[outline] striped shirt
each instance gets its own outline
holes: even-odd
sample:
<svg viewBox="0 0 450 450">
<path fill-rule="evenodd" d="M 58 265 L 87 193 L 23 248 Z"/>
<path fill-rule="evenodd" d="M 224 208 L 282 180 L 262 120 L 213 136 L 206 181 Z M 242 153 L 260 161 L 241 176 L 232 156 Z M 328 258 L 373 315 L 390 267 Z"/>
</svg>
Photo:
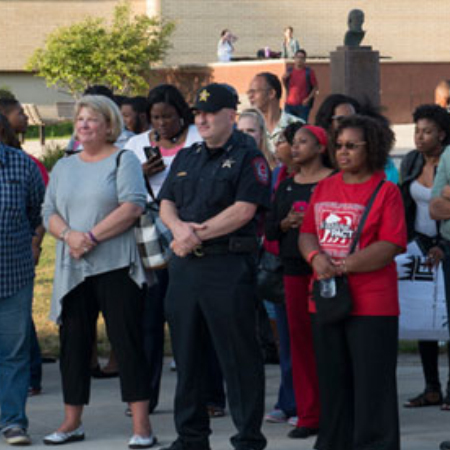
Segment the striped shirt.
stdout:
<svg viewBox="0 0 450 450">
<path fill-rule="evenodd" d="M 5 146 L 0 143 L 0 299 L 12 296 L 34 278 L 34 263 L 32 255 L 31 242 L 34 231 L 41 222 L 40 210 L 44 195 L 44 184 L 39 170 L 35 163 L 24 153 L 20 150 Z"/>
</svg>

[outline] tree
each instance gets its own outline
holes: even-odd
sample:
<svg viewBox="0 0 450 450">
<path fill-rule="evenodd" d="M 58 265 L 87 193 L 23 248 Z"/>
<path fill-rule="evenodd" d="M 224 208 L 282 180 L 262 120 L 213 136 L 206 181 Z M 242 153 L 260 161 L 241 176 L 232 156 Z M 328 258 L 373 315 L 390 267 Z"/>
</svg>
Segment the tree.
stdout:
<svg viewBox="0 0 450 450">
<path fill-rule="evenodd" d="M 145 15 L 132 16 L 130 2 L 126 0 L 116 6 L 112 23 L 109 27 L 103 19 L 88 19 L 72 25 L 58 28 L 47 37 L 44 46 L 36 50 L 27 63 L 27 69 L 46 79 L 47 85 L 60 87 L 69 91 L 72 95 L 77 96 L 89 86 L 95 84 L 103 84 L 118 92 L 125 94 L 140 92 L 148 88 L 148 79 L 152 65 L 163 60 L 170 46 L 169 39 L 174 29 L 174 23 Z"/>
</svg>

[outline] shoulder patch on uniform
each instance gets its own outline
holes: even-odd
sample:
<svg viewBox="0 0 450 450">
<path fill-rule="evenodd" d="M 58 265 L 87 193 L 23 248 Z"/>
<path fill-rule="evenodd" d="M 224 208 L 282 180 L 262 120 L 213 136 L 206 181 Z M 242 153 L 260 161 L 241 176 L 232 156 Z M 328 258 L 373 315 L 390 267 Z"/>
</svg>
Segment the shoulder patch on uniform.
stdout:
<svg viewBox="0 0 450 450">
<path fill-rule="evenodd" d="M 268 185 L 269 183 L 270 178 L 268 165 L 266 161 L 263 157 L 255 157 L 251 162 L 257 181 L 264 185 Z"/>
</svg>

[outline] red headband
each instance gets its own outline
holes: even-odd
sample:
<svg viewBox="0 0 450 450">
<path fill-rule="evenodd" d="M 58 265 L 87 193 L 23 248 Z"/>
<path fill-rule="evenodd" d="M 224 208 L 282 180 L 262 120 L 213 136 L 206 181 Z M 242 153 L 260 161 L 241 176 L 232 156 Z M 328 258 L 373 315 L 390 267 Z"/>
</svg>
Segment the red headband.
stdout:
<svg viewBox="0 0 450 450">
<path fill-rule="evenodd" d="M 328 140 L 327 132 L 321 127 L 310 125 L 305 125 L 301 128 L 309 130 L 317 139 L 318 141 L 321 145 L 327 146 Z"/>
</svg>

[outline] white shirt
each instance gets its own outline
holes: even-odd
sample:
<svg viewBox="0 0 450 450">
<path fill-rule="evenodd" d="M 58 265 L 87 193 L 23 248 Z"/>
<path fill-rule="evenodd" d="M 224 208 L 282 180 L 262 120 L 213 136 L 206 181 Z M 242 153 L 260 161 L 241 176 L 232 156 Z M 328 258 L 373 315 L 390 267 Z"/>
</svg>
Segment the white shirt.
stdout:
<svg viewBox="0 0 450 450">
<path fill-rule="evenodd" d="M 172 163 L 176 155 L 180 150 L 173 152 L 170 150 L 165 151 L 161 151 L 163 161 L 165 166 L 164 170 L 148 178 L 155 197 L 157 197 L 160 190 L 169 172 Z M 152 145 L 150 141 L 150 131 L 145 132 L 137 135 L 128 140 L 125 148 L 134 152 L 142 164 L 146 162 L 147 158 L 144 151 L 144 147 L 148 147 Z M 199 134 L 195 125 L 189 125 L 188 132 L 183 147 L 184 148 L 189 147 L 195 143 L 203 140 Z"/>
</svg>

